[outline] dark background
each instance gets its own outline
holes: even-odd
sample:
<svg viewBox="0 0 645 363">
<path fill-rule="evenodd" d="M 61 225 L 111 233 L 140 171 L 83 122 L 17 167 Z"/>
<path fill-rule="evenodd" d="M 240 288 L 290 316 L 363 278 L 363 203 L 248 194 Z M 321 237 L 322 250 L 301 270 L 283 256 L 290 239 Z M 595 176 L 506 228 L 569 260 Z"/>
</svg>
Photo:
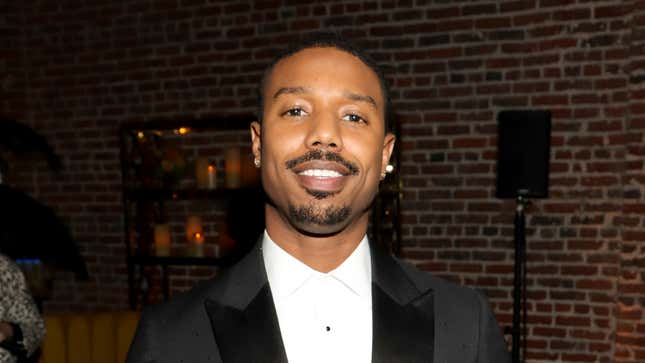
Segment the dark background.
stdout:
<svg viewBox="0 0 645 363">
<path fill-rule="evenodd" d="M 529 355 L 534 361 L 645 362 L 645 250 L 644 154 L 645 2 L 624 0 L 602 1 L 327 1 L 314 5 L 306 1 L 26 1 L 3 1 L 0 7 L 0 115 L 26 122 L 47 137 L 67 166 L 59 176 L 48 172 L 43 164 L 20 166 L 9 181 L 55 209 L 70 226 L 88 264 L 90 280 L 82 283 L 64 272 L 57 276 L 54 299 L 45 304 L 45 311 L 110 310 L 127 308 L 127 286 L 121 205 L 118 127 L 124 121 L 254 112 L 256 86 L 262 70 L 277 49 L 299 32 L 330 28 L 360 42 L 385 66 L 393 86 L 393 98 L 403 135 L 397 146 L 402 148 L 404 258 L 427 270 L 486 292 L 502 324 L 509 325 L 511 313 L 513 202 L 495 200 L 496 116 L 501 109 L 551 109 L 553 120 L 550 200 L 536 201 L 528 211 Z M 179 268 L 172 285 L 178 290 L 188 288 L 200 274 Z"/>
</svg>

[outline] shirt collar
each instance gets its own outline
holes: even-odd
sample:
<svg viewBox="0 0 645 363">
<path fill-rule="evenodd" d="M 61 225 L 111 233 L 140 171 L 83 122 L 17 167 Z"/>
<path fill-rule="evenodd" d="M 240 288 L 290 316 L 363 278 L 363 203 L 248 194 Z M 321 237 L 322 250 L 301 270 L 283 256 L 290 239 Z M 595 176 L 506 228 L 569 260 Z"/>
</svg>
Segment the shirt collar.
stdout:
<svg viewBox="0 0 645 363">
<path fill-rule="evenodd" d="M 274 298 L 281 299 L 292 294 L 310 279 L 314 277 L 328 275 L 340 281 L 357 295 L 365 297 L 371 295 L 371 257 L 367 235 L 363 238 L 357 247 L 352 253 L 340 266 L 326 274 L 316 271 L 291 255 L 276 244 L 265 230 L 262 242 L 263 257 L 268 279 Z"/>
</svg>

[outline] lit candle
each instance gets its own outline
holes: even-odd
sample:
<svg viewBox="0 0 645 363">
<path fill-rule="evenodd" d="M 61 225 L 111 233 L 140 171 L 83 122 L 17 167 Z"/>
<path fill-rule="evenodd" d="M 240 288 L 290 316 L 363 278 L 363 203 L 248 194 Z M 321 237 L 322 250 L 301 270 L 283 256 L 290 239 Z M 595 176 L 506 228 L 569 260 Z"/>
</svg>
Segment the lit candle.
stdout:
<svg viewBox="0 0 645 363">
<path fill-rule="evenodd" d="M 207 158 L 203 157 L 197 157 L 195 160 L 195 172 L 197 187 L 200 188 L 205 188 L 209 187 L 209 162 Z"/>
<path fill-rule="evenodd" d="M 204 237 L 202 233 L 198 232 L 194 234 L 192 241 L 192 245 L 193 255 L 197 257 L 202 257 L 203 255 L 203 246 L 205 238 Z"/>
<path fill-rule="evenodd" d="M 240 176 L 241 172 L 240 157 L 240 152 L 239 148 L 235 147 L 231 147 L 226 150 L 225 155 L 225 183 L 227 188 L 240 188 Z"/>
<path fill-rule="evenodd" d="M 216 189 L 217 184 L 216 181 L 216 174 L 217 170 L 215 166 L 211 164 L 212 165 L 208 165 L 208 189 Z"/>
<path fill-rule="evenodd" d="M 203 234 L 202 221 L 201 217 L 197 216 L 188 216 L 186 224 L 186 237 L 187 241 L 192 241 L 196 234 L 204 235 Z"/>
<path fill-rule="evenodd" d="M 170 229 L 169 225 L 165 224 L 156 224 L 154 230 L 155 254 L 158 256 L 168 256 L 170 253 L 171 236 Z"/>
<path fill-rule="evenodd" d="M 203 244 L 205 239 L 202 233 L 197 232 L 194 236 L 193 241 L 196 244 L 201 245 Z"/>
</svg>

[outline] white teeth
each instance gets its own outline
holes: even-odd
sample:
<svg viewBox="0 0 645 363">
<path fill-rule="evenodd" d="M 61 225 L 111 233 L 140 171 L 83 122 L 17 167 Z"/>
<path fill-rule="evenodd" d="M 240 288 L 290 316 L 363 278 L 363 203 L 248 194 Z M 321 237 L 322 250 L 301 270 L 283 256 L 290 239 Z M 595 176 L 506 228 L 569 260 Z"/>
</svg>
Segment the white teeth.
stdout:
<svg viewBox="0 0 645 363">
<path fill-rule="evenodd" d="M 322 178 L 327 178 L 340 177 L 343 175 L 338 172 L 333 170 L 319 169 L 308 169 L 299 173 L 299 175 L 315 177 Z"/>
</svg>

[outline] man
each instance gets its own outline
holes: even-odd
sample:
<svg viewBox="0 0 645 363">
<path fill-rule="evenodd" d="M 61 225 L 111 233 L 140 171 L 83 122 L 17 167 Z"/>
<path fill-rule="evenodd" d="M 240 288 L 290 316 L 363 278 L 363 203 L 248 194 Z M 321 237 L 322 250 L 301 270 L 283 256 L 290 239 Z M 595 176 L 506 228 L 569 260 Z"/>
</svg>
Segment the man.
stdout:
<svg viewBox="0 0 645 363">
<path fill-rule="evenodd" d="M 395 138 L 385 129 L 388 98 L 384 79 L 372 61 L 340 40 L 331 38 L 306 41 L 282 56 L 266 71 L 261 87 L 261 119 L 251 126 L 252 145 L 256 166 L 261 167 L 262 183 L 267 196 L 265 211 L 266 230 L 257 247 L 240 262 L 214 280 L 205 283 L 165 304 L 148 308 L 144 313 L 128 357 L 128 362 L 391 362 L 508 362 L 508 355 L 499 328 L 484 298 L 474 291 L 444 282 L 371 248 L 367 242 L 368 212 L 393 149 Z"/>
</svg>

